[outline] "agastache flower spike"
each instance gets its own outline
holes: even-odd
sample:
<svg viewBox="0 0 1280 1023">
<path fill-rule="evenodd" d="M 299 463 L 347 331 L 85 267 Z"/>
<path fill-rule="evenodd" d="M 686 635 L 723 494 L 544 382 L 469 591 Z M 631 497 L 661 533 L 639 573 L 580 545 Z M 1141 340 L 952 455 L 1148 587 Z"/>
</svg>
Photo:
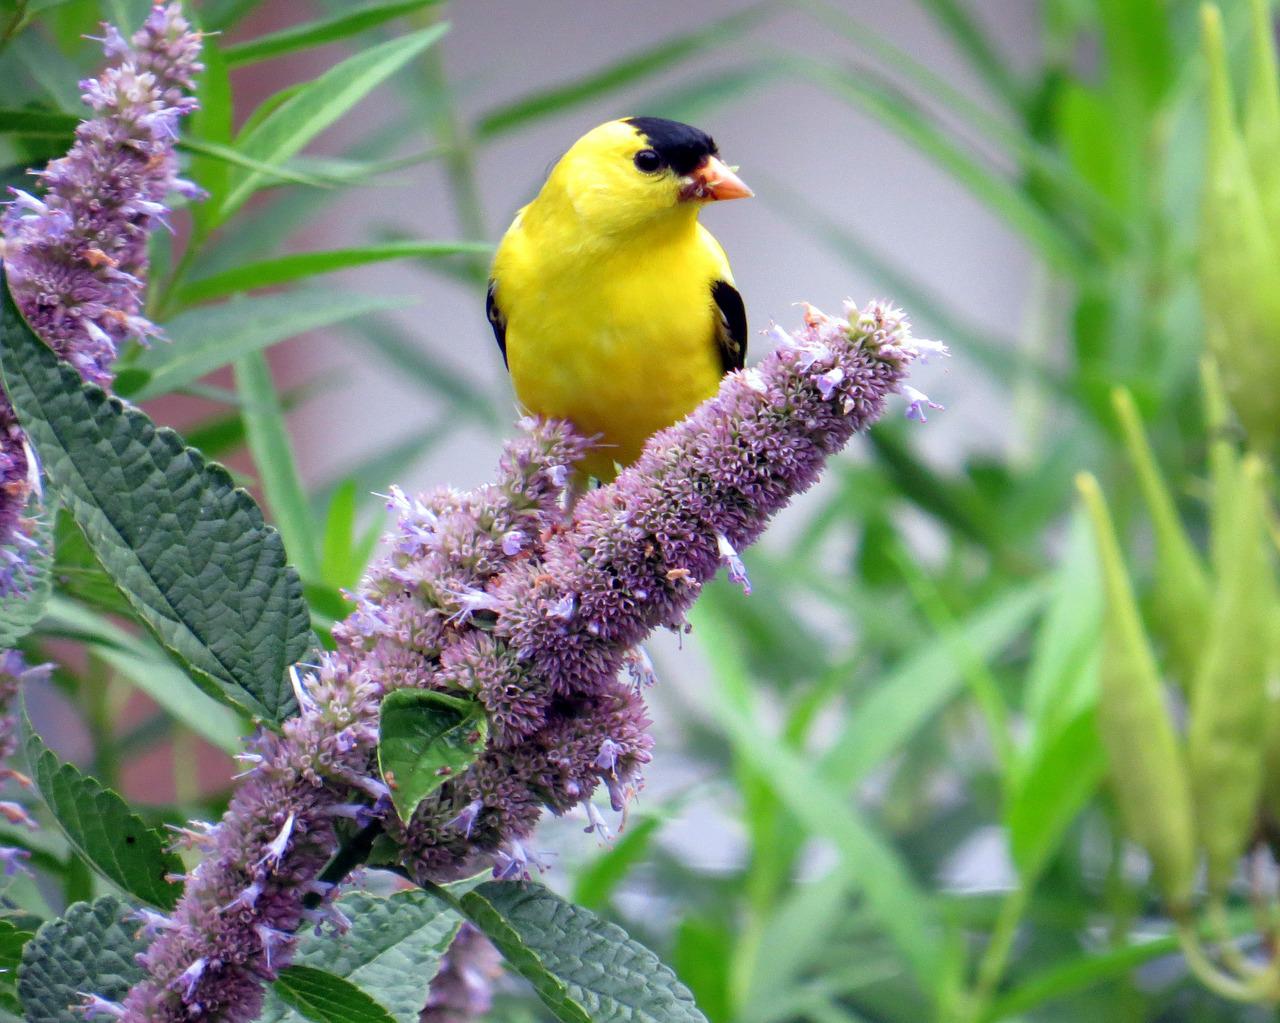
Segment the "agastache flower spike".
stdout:
<svg viewBox="0 0 1280 1023">
<path fill-rule="evenodd" d="M 188 93 L 194 88 L 201 42 L 175 3 L 155 7 L 128 45 L 114 28 L 108 28 L 103 41 L 109 64 L 97 79 L 82 82 L 83 98 L 94 114 L 78 126 L 72 150 L 36 175 L 43 197 L 16 188 L 0 222 L 6 276 L 16 302 L 36 333 L 89 381 L 108 387 L 112 379 L 110 366 L 121 343 L 132 337 L 142 342 L 159 332 L 142 314 L 147 268 L 147 241 L 151 231 L 165 223 L 165 197 L 175 189 L 193 197 L 193 186 L 177 178 L 176 123 L 197 105 Z M 24 588 L 32 532 L 29 511 L 35 465 L 8 400 L 0 393 L 0 597 Z"/>
<path fill-rule="evenodd" d="M 619 676 L 626 669 L 647 682 L 652 670 L 637 647 L 655 628 L 679 626 L 703 584 L 759 535 L 772 515 L 815 481 L 826 459 L 882 414 L 889 395 L 904 392 L 907 370 L 921 355 L 899 310 L 875 302 L 845 322 L 807 307 L 803 326 L 751 371 L 726 376 L 718 393 L 679 423 L 653 437 L 636 463 L 565 511 L 568 470 L 590 446 L 563 423 L 529 421 L 505 448 L 497 481 L 467 494 L 445 489 L 412 501 L 393 489 L 390 502 L 401 519 L 359 587 L 358 611 L 332 630 L 337 647 L 299 682 L 307 698 L 279 735 L 259 735 L 254 752 L 262 758 L 237 791 L 204 863 L 192 876 L 167 928 L 144 954 L 147 977 L 126 999 L 127 1021 L 251 1021 L 261 1007 L 261 987 L 289 962 L 298 927 L 327 913 L 337 887 L 316 889 L 320 873 L 351 827 L 348 803 L 385 801 L 387 787 L 375 777 L 379 702 L 388 691 L 406 687 L 472 694 L 490 721 L 488 744 L 474 764 L 438 785 L 406 823 L 388 810 L 382 827 L 399 849 L 400 866 L 419 881 L 446 882 L 490 864 L 498 877 L 525 877 L 534 866 L 526 843 L 543 811 L 566 814 L 603 787 L 619 813 L 638 792 L 652 745 L 641 687 Z M 231 903 L 255 881 L 263 887 L 256 900 Z M 509 535 L 517 529 L 525 540 L 513 555 Z M 194 980 L 186 973 L 195 960 L 206 964 Z M 587 809 L 589 823 L 598 834 L 603 820 Z"/>
</svg>

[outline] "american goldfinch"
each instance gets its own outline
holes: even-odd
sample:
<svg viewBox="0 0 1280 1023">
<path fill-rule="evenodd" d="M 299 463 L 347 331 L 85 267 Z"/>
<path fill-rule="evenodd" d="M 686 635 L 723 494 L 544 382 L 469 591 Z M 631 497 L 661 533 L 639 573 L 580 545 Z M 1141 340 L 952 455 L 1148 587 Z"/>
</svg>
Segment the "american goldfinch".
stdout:
<svg viewBox="0 0 1280 1023">
<path fill-rule="evenodd" d="M 747 317 L 723 249 L 697 217 L 706 202 L 752 196 L 751 190 L 720 158 L 713 138 L 689 125 L 655 117 L 633 117 L 604 123 L 579 139 L 556 164 L 536 198 L 518 212 L 495 253 L 488 290 L 487 313 L 521 405 L 531 414 L 568 419 L 582 433 L 599 439 L 581 470 L 601 480 L 612 479 L 618 466 L 635 460 L 648 436 L 683 417 L 717 389 L 722 374 L 743 367 L 747 344 Z"/>
</svg>

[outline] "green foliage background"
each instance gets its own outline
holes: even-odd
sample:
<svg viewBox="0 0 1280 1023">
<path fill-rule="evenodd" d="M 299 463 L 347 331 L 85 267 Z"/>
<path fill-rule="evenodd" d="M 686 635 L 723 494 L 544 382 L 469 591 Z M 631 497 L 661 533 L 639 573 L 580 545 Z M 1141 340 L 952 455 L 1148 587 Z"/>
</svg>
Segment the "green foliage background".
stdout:
<svg viewBox="0 0 1280 1023">
<path fill-rule="evenodd" d="M 435 361 L 385 313 L 395 300 L 335 290 L 326 273 L 393 260 L 482 289 L 488 248 L 477 201 L 476 162 L 503 140 L 684 67 L 698 82 L 662 111 L 703 121 L 747 91 L 801 80 L 881 123 L 944 170 L 1033 252 L 1040 286 L 1025 301 L 1050 328 L 1011 344 L 1000 325 L 971 323 L 938 297 L 939 289 L 840 227 L 848 211 L 816 208 L 796 189 L 760 187 L 761 199 L 811 232 L 814 259 L 837 259 L 873 279 L 998 391 L 1012 393 L 1031 447 L 1016 458 L 971 457 L 942 468 L 924 462 L 905 423 L 886 422 L 871 432 L 864 457 L 835 463 L 799 526 L 748 557 L 756 593 L 746 602 L 729 585 L 710 587 L 696 611 L 691 643 L 707 668 L 697 683 L 657 696 L 685 720 L 661 755 L 682 758 L 694 783 L 645 802 L 612 847 L 579 849 L 551 879 L 584 908 L 623 924 L 673 966 L 712 1023 L 1044 1020 L 1240 1020 L 1250 1013 L 1204 990 L 1185 970 L 1155 894 L 1118 825 L 1095 720 L 1102 592 L 1088 531 L 1073 510 L 1076 470 L 1101 476 L 1140 582 L 1148 576 L 1146 533 L 1110 393 L 1127 386 L 1193 536 L 1203 537 L 1206 434 L 1198 409 L 1197 362 L 1206 345 L 1195 280 L 1205 84 L 1194 4 L 1175 0 L 1043 0 L 1037 63 L 1015 71 L 971 7 L 958 0 L 915 0 L 986 92 L 977 102 L 832 2 L 760 2 L 603 67 L 587 51 L 556 85 L 466 119 L 442 70 L 448 6 L 423 0 L 320 4 L 302 26 L 257 36 L 239 28 L 261 2 L 210 0 L 195 12 L 210 32 L 199 114 L 182 143 L 192 176 L 211 196 L 190 210 L 191 232 L 157 238 L 151 309 L 174 343 L 123 354 L 117 392 L 135 401 L 194 394 L 215 410 L 183 435 L 210 459 L 229 459 L 256 488 L 297 572 L 321 643 L 377 541 L 380 491 L 464 425 L 501 433 L 510 403 Z M 196 736 L 231 753 L 244 722 L 184 681 L 157 641 L 122 625 L 124 608 L 63 513 L 57 524 L 56 590 L 25 646 L 37 657 L 74 638 L 89 656 L 67 659 L 54 681 L 89 737 L 85 769 L 106 787 L 157 746 L 173 750 L 174 801 L 134 806 L 143 826 L 217 814 L 226 801 L 190 771 Z M 315 395 L 277 389 L 265 354 L 273 345 L 325 326 L 391 366 L 442 410 L 436 422 L 325 482 L 302 478 L 285 416 Z M 65 148 L 79 111 L 73 84 L 96 65 L 97 49 L 82 39 L 103 17 L 136 25 L 148 5 L 138 0 L 7 0 L 0 8 L 0 115 L 6 182 Z M 342 197 L 427 160 L 443 166 L 464 241 L 352 236 L 339 250 L 301 251 L 288 239 Z M 2 840 L 30 846 L 40 881 L 16 880 L 7 891 L 13 931 L 111 889 L 51 827 L 32 835 L 0 825 Z M 700 867 L 663 838 L 673 819 L 711 801 L 734 822 L 744 853 L 730 869 Z M 229 85 L 228 71 L 320 46 L 332 69 L 245 110 Z M 334 124 L 347 124 L 370 94 L 393 99 L 399 118 L 339 157 L 310 156 L 308 146 Z M 846 45 L 850 60 L 819 59 L 769 44 L 772 29 L 799 23 Z M 960 890 L 946 880 L 977 839 L 1004 865 L 989 886 Z M 545 1018 L 526 989 L 510 987 L 492 1017 L 512 1023 Z M 154 712 L 126 730 L 117 722 L 134 688 L 155 700 Z M 66 788 L 86 780 L 52 761 L 38 783 Z M 1228 42 L 1240 47 L 1248 14 L 1227 4 Z M 925 520 L 940 541 L 926 551 L 903 526 Z M 1231 899 L 1228 926 L 1248 931 L 1247 902 Z M 205 374 L 230 365 L 234 386 L 210 386 Z"/>
</svg>

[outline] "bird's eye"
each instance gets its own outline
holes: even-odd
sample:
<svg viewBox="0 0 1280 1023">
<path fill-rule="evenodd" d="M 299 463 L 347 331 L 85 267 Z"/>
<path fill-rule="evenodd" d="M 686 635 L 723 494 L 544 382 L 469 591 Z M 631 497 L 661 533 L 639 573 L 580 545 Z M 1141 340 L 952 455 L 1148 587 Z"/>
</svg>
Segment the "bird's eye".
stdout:
<svg viewBox="0 0 1280 1023">
<path fill-rule="evenodd" d="M 661 169 L 663 163 L 662 159 L 657 152 L 651 149 L 644 149 L 634 155 L 634 165 L 642 172 L 648 174 L 654 173 Z"/>
</svg>

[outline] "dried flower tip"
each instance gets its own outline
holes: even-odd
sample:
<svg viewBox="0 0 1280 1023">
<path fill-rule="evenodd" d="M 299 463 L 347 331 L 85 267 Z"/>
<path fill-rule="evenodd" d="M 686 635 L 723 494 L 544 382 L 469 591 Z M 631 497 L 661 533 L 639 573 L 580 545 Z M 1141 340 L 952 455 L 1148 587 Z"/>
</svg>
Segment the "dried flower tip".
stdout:
<svg viewBox="0 0 1280 1023">
<path fill-rule="evenodd" d="M 0 815 L 10 824 L 25 826 L 33 830 L 37 829 L 38 825 L 28 814 L 25 808 L 13 801 L 0 801 Z"/>
</svg>

